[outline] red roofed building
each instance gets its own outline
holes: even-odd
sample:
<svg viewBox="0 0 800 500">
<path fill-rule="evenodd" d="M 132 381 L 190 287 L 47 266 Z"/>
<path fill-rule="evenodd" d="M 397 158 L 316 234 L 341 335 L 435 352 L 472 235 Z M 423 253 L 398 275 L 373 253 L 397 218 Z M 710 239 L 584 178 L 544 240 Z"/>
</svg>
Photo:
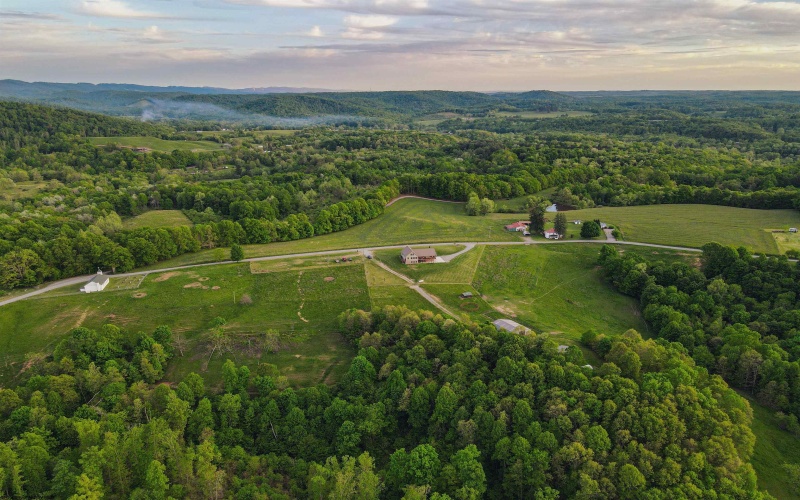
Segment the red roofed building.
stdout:
<svg viewBox="0 0 800 500">
<path fill-rule="evenodd" d="M 527 230 L 529 224 L 523 221 L 519 221 L 512 224 L 506 225 L 505 228 L 507 231 L 516 232 L 521 232 Z"/>
</svg>

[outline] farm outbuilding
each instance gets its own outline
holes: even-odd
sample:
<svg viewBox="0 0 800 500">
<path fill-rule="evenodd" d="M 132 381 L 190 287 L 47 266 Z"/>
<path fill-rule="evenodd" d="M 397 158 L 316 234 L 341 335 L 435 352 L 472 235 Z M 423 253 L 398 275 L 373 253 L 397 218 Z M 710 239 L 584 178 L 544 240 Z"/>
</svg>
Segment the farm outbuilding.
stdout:
<svg viewBox="0 0 800 500">
<path fill-rule="evenodd" d="M 462 292 L 464 293 L 460 294 L 460 298 L 464 299 L 468 298 L 472 298 L 473 296 L 472 292 L 470 292 L 466 291 L 468 292 Z"/>
<path fill-rule="evenodd" d="M 524 326 L 512 320 L 508 319 L 499 319 L 492 322 L 493 325 L 499 330 L 504 330 L 510 332 L 528 333 L 530 330 Z"/>
<path fill-rule="evenodd" d="M 559 239 L 560 237 L 559 233 L 554 229 L 548 229 L 544 231 L 544 235 L 546 239 Z"/>
</svg>

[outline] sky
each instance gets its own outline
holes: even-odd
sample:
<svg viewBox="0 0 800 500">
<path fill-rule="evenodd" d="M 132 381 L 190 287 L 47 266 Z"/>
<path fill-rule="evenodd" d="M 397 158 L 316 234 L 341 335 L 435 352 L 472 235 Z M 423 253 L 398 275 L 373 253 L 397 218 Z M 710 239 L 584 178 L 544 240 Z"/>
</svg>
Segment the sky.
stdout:
<svg viewBox="0 0 800 500">
<path fill-rule="evenodd" d="M 771 89 L 800 90 L 800 1 L 704 0 L 157 0 L 0 0 L 0 78 L 40 81 L 206 86 L 234 88 L 284 86 L 350 90 L 402 90 L 433 89 L 482 91 L 688 89 Z"/>
</svg>

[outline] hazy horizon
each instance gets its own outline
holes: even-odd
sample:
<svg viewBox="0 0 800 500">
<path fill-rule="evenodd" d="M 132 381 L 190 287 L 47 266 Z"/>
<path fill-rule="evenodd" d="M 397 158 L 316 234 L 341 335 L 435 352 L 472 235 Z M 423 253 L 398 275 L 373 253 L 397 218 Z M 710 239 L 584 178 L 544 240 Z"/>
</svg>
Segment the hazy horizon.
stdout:
<svg viewBox="0 0 800 500">
<path fill-rule="evenodd" d="M 681 0 L 667 4 L 629 0 L 588 1 L 460 0 L 102 0 L 38 1 L 5 0 L 0 8 L 0 78 L 29 81 L 241 88 L 268 87 L 301 87 L 348 91 L 411 90 L 443 90 L 493 92 L 544 89 L 557 91 L 698 90 L 800 90 L 800 3 L 795 1 Z"/>
</svg>

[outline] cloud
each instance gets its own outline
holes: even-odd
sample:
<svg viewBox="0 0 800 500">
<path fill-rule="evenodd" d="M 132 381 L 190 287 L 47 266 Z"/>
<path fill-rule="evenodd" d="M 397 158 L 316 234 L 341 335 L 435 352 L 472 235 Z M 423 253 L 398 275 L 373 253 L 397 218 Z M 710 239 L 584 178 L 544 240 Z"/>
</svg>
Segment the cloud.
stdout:
<svg viewBox="0 0 800 500">
<path fill-rule="evenodd" d="M 80 4 L 77 10 L 82 14 L 99 17 L 125 18 L 130 19 L 165 17 L 156 13 L 138 10 L 119 0 L 83 0 Z"/>
<path fill-rule="evenodd" d="M 314 37 L 321 37 L 325 35 L 320 27 L 321 26 L 316 25 L 315 25 L 307 32 L 307 36 Z"/>
<path fill-rule="evenodd" d="M 0 10 L 0 19 L 26 19 L 49 20 L 62 20 L 64 17 L 53 14 L 37 12 L 26 12 L 15 10 Z"/>
</svg>

